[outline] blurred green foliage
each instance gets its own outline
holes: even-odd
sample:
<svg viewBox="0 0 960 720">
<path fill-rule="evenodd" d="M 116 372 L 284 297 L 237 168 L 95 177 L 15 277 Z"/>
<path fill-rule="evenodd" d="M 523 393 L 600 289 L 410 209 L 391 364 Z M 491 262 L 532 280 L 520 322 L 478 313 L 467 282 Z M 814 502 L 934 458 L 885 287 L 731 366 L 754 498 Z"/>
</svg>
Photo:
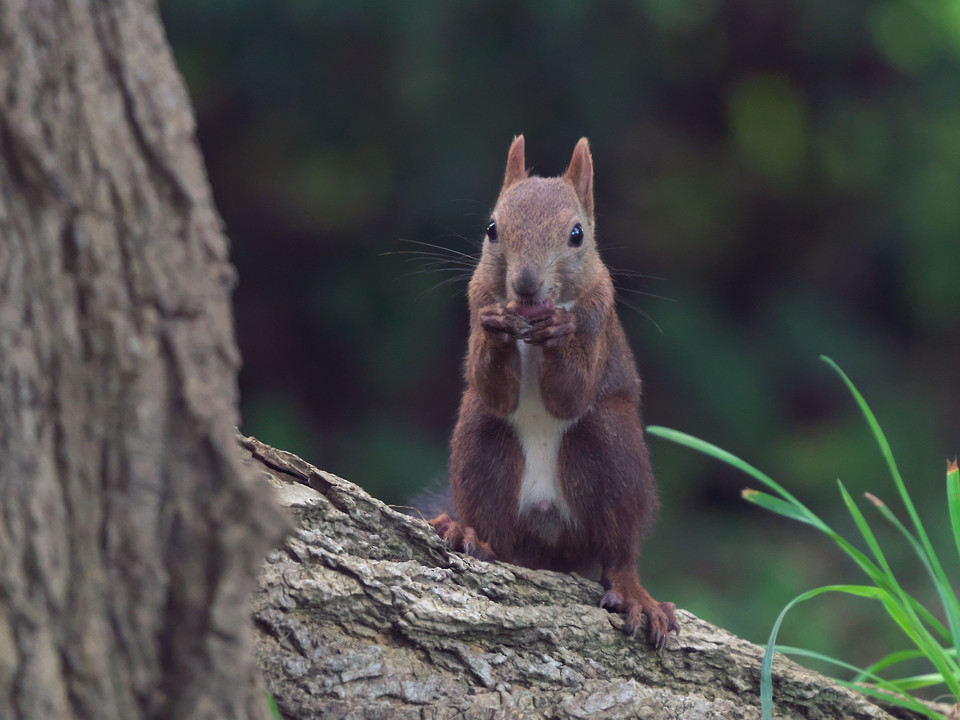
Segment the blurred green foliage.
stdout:
<svg viewBox="0 0 960 720">
<path fill-rule="evenodd" d="M 430 290 L 448 274 L 414 272 L 403 238 L 475 254 L 502 176 L 507 147 L 514 133 L 526 133 L 529 163 L 542 175 L 562 171 L 579 136 L 589 136 L 594 154 L 600 243 L 609 265 L 653 277 L 619 276 L 623 320 L 644 374 L 646 421 L 681 429 L 720 445 L 776 475 L 839 529 L 834 479 L 892 500 L 884 471 L 855 408 L 815 359 L 822 352 L 836 359 L 870 398 L 923 512 L 938 518 L 944 458 L 958 452 L 960 384 L 960 4 L 953 0 L 805 0 L 794 2 L 687 0 L 478 2 L 279 0 L 164 0 L 160 10 L 198 112 L 198 133 L 240 274 L 236 303 L 245 430 L 357 482 L 388 502 L 402 503 L 424 484 L 444 475 L 447 440 L 457 408 L 466 335 L 465 279 Z M 758 642 L 764 639 L 780 606 L 804 588 L 846 580 L 854 572 L 804 529 L 780 526 L 738 499 L 742 479 L 683 450 L 656 441 L 652 447 L 664 503 L 662 521 L 646 547 L 641 567 L 652 591 Z M 839 614 L 825 601 L 797 609 L 780 638 L 857 661 L 882 655 L 888 642 L 861 606 Z"/>
</svg>

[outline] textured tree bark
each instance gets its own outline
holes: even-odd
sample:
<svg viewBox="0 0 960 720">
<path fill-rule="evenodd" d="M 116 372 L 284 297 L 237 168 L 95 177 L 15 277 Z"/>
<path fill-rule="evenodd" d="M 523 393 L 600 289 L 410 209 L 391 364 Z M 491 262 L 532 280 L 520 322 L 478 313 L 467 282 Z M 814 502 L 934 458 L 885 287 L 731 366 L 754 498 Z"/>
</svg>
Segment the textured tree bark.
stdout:
<svg viewBox="0 0 960 720">
<path fill-rule="evenodd" d="M 257 652 L 267 683 L 285 718 L 625 718 L 719 720 L 760 718 L 759 675 L 763 649 L 681 611 L 682 633 L 660 654 L 617 630 L 623 620 L 598 608 L 602 588 L 577 576 L 484 562 L 448 551 L 426 523 L 394 511 L 348 482 L 310 466 L 302 460 L 248 438 L 241 440 L 248 463 L 276 488 L 282 504 L 293 508 L 298 528 L 264 563 L 254 604 Z M 774 665 L 775 714 L 778 718 L 888 720 L 894 716 L 818 674 L 779 656 Z"/>
<path fill-rule="evenodd" d="M 251 651 L 248 598 L 257 564 L 284 524 L 263 488 L 246 473 L 235 449 L 237 355 L 229 303 L 234 274 L 194 138 L 194 121 L 153 1 L 0 0 L 0 718 L 253 718 L 267 714 Z"/>
</svg>

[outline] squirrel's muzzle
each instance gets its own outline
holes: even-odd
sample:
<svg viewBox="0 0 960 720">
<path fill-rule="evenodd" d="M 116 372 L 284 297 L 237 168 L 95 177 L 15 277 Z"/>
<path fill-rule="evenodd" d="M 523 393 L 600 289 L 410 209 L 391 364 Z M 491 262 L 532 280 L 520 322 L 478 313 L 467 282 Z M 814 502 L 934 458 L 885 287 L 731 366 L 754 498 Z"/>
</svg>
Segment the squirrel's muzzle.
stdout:
<svg viewBox="0 0 960 720">
<path fill-rule="evenodd" d="M 512 282 L 512 288 L 518 299 L 521 302 L 533 303 L 538 299 L 538 295 L 544 283 L 534 268 L 530 266 L 523 267 L 519 274 Z"/>
</svg>

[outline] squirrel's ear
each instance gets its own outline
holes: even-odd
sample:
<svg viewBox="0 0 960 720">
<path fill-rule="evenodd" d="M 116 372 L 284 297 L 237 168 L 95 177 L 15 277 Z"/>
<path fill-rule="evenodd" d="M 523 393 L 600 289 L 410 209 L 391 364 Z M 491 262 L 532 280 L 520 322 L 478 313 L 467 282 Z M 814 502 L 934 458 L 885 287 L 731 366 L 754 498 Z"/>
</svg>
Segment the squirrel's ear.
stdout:
<svg viewBox="0 0 960 720">
<path fill-rule="evenodd" d="M 563 177 L 572 183 L 580 201 L 588 215 L 592 218 L 594 211 L 593 188 L 593 165 L 587 137 L 582 137 L 578 142 L 574 150 L 570 164 Z"/>
<path fill-rule="evenodd" d="M 515 137 L 509 150 L 506 169 L 503 186 L 501 192 L 516 182 L 527 177 L 527 172 L 525 168 L 525 144 L 524 137 L 522 134 Z"/>
</svg>

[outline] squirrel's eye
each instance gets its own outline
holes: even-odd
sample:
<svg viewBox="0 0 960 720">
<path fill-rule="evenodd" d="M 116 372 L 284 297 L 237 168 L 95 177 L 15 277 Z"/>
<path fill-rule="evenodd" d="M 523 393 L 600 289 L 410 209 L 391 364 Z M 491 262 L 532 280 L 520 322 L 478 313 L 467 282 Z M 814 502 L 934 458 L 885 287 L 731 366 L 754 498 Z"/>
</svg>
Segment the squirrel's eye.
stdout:
<svg viewBox="0 0 960 720">
<path fill-rule="evenodd" d="M 492 220 L 486 228 L 486 234 L 491 243 L 495 243 L 498 241 L 498 237 L 496 223 Z"/>
<path fill-rule="evenodd" d="M 569 238 L 569 245 L 573 247 L 581 247 L 584 237 L 584 232 L 581 224 L 577 223 L 571 230 Z"/>
</svg>

